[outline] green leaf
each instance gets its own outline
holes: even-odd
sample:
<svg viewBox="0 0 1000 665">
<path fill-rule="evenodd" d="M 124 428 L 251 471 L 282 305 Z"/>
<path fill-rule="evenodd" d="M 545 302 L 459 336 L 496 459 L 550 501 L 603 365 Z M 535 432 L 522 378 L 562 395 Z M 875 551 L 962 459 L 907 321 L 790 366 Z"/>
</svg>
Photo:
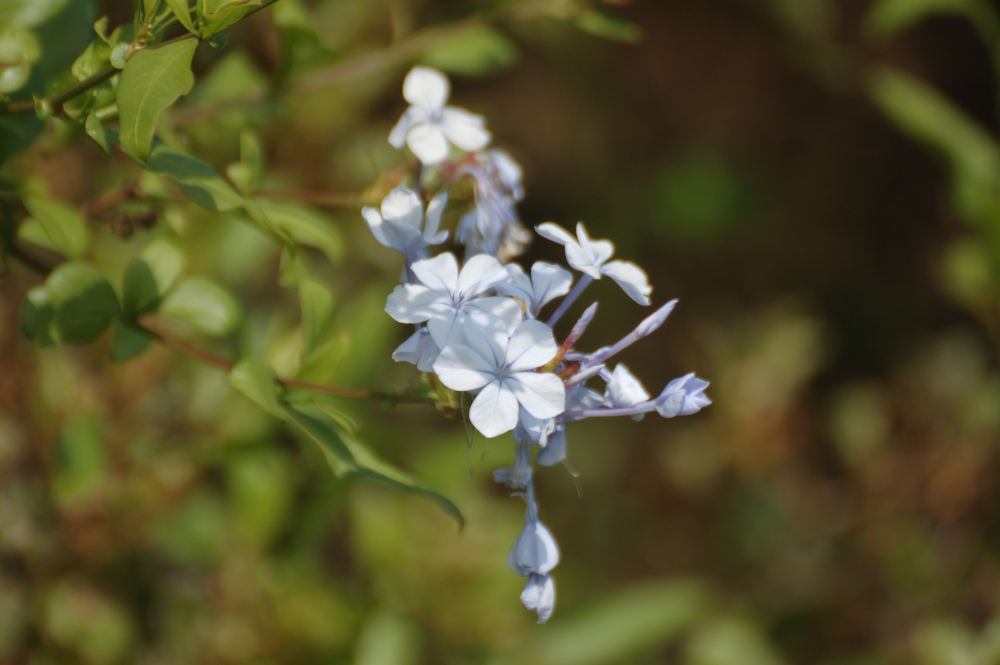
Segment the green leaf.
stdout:
<svg viewBox="0 0 1000 665">
<path fill-rule="evenodd" d="M 226 174 L 240 192 L 248 196 L 257 188 L 263 171 L 263 150 L 259 137 L 252 130 L 244 130 L 240 136 L 240 161 L 227 166 Z"/>
<path fill-rule="evenodd" d="M 202 38 L 207 39 L 239 21 L 253 11 L 263 6 L 263 0 L 202 0 L 197 5 L 199 12 Z"/>
<path fill-rule="evenodd" d="M 592 35 L 609 40 L 630 43 L 638 42 L 642 36 L 642 32 L 640 26 L 634 23 L 593 10 L 587 10 L 580 13 L 574 21 L 577 28 Z"/>
<path fill-rule="evenodd" d="M 316 209 L 298 202 L 259 199 L 255 201 L 259 210 L 247 209 L 248 214 L 266 228 L 275 229 L 280 233 L 289 236 L 294 242 L 316 247 L 322 251 L 332 263 L 338 263 L 344 254 L 343 240 L 332 219 Z"/>
<path fill-rule="evenodd" d="M 100 148 L 106 155 L 110 155 L 110 147 L 108 141 L 106 132 L 101 122 L 96 113 L 92 112 L 87 115 L 84 126 L 85 132 Z"/>
<path fill-rule="evenodd" d="M 140 50 L 131 56 L 126 62 L 118 88 L 118 100 L 121 146 L 129 154 L 142 163 L 148 160 L 157 122 L 162 111 L 191 90 L 195 81 L 190 66 L 199 41 L 192 38 L 169 43 L 159 47 Z"/>
<path fill-rule="evenodd" d="M 18 232 L 19 238 L 57 251 L 71 258 L 77 258 L 86 251 L 88 243 L 88 232 L 86 223 L 78 211 L 72 207 L 53 199 L 39 196 L 29 196 L 24 201 L 24 205 L 32 216 L 20 225 Z"/>
<path fill-rule="evenodd" d="M 59 266 L 49 275 L 44 284 L 29 291 L 20 313 L 20 326 L 29 338 L 41 345 L 62 344 L 81 344 L 91 342 L 99 336 L 119 313 L 119 305 L 113 289 L 96 268 L 88 264 L 79 262 L 68 262 Z"/>
<path fill-rule="evenodd" d="M 203 333 L 216 336 L 223 336 L 233 332 L 239 320 L 239 306 L 233 297 L 219 285 L 207 279 L 199 277 L 189 277 L 180 282 L 161 302 L 158 311 L 183 321 Z"/>
<path fill-rule="evenodd" d="M 177 18 L 180 23 L 191 33 L 197 35 L 198 31 L 192 19 L 190 9 L 187 0 L 166 0 L 167 5 Z"/>
<path fill-rule="evenodd" d="M 330 419 L 309 405 L 285 406 L 285 412 L 290 420 L 320 447 L 335 475 L 342 479 L 361 479 L 373 481 L 431 501 L 456 520 L 460 528 L 464 526 L 464 518 L 457 506 L 446 497 L 418 483 L 407 474 L 381 460 L 365 446 L 355 439 Z"/>
<path fill-rule="evenodd" d="M 305 354 L 313 350 L 321 340 L 331 319 L 333 308 L 333 297 L 328 288 L 315 280 L 306 278 L 301 281 L 298 286 L 302 316 L 303 350 Z"/>
<path fill-rule="evenodd" d="M 231 385 L 271 415 L 280 420 L 286 420 L 285 406 L 281 400 L 280 388 L 274 371 L 269 367 L 261 363 L 250 360 L 242 360 L 235 365 L 229 374 L 229 380 Z"/>
<path fill-rule="evenodd" d="M 183 254 L 176 244 L 165 238 L 158 238 L 151 241 L 127 266 L 124 274 L 122 293 L 122 305 L 126 316 L 133 318 L 145 312 L 155 309 L 180 275 L 185 261 Z"/>
<path fill-rule="evenodd" d="M 0 30 L 0 89 L 0 94 L 7 94 L 17 91 L 27 83 L 30 77 L 32 65 L 41 58 L 41 45 L 33 32 L 25 28 L 9 27 Z"/>
<path fill-rule="evenodd" d="M 148 160 L 144 165 L 148 169 L 171 177 L 178 183 L 186 195 L 197 204 L 214 211 L 226 211 L 242 207 L 245 203 L 244 198 L 209 164 L 179 149 L 156 142 L 153 147 Z"/>
<path fill-rule="evenodd" d="M 481 75 L 507 67 L 515 63 L 519 55 L 517 46 L 500 32 L 484 24 L 477 23 L 436 45 L 424 54 L 423 62 L 453 74 L 472 76 Z"/>
<path fill-rule="evenodd" d="M 870 36 L 879 39 L 885 39 L 909 28 L 921 20 L 935 14 L 952 14 L 965 15 L 983 28 L 990 24 L 995 31 L 997 17 L 989 5 L 981 0 L 880 0 L 872 6 L 866 18 L 865 27 Z"/>
<path fill-rule="evenodd" d="M 6 25 L 16 27 L 33 27 L 46 22 L 61 10 L 71 0 L 4 0 L 0 5 L 0 25 Z"/>
<path fill-rule="evenodd" d="M 900 130 L 940 151 L 950 162 L 956 191 L 963 199 L 965 215 L 973 221 L 981 221 L 990 217 L 997 206 L 996 173 L 1000 172 L 1000 145 L 996 138 L 938 91 L 910 75 L 887 68 L 874 69 L 869 79 L 869 93 L 876 104 Z"/>
<path fill-rule="evenodd" d="M 149 347 L 153 340 L 152 336 L 140 328 L 131 324 L 117 316 L 113 321 L 113 342 L 109 354 L 112 361 L 119 362 L 131 359 L 143 353 Z"/>
</svg>

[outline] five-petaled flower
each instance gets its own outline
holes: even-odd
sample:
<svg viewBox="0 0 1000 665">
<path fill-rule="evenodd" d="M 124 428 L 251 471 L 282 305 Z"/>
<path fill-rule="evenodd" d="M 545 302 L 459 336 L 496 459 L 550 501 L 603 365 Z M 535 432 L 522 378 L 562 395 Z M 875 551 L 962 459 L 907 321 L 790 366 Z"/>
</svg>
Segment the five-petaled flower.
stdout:
<svg viewBox="0 0 1000 665">
<path fill-rule="evenodd" d="M 577 224 L 577 238 L 555 223 L 547 222 L 536 226 L 536 231 L 545 238 L 564 245 L 568 264 L 596 281 L 603 275 L 613 278 L 632 300 L 644 306 L 650 304 L 649 296 L 652 290 L 645 272 L 637 265 L 631 262 L 620 260 L 608 261 L 614 252 L 614 244 L 609 240 L 591 240 L 582 222 Z"/>
<path fill-rule="evenodd" d="M 436 70 L 416 65 L 404 79 L 403 96 L 411 105 L 393 128 L 389 137 L 389 143 L 399 149 L 405 144 L 423 164 L 434 165 L 443 161 L 449 154 L 449 143 L 467 151 L 475 151 L 485 148 L 492 138 L 485 126 L 483 118 L 458 108 L 445 106 L 450 92 L 450 85 L 447 78 Z"/>
<path fill-rule="evenodd" d="M 372 233 L 379 243 L 404 255 L 408 264 L 424 256 L 428 247 L 442 243 L 448 238 L 448 231 L 439 231 L 441 215 L 447 202 L 447 193 L 443 192 L 432 199 L 427 207 L 426 222 L 422 231 L 421 227 L 424 216 L 423 205 L 415 192 L 403 186 L 398 186 L 383 199 L 380 211 L 368 206 L 362 209 L 362 214 Z"/>
<path fill-rule="evenodd" d="M 525 320 L 509 336 L 487 329 L 472 326 L 464 332 L 468 344 L 455 344 L 444 347 L 434 364 L 434 370 L 444 385 L 458 391 L 478 391 L 468 413 L 472 423 L 485 437 L 494 437 L 514 429 L 518 422 L 519 405 L 536 418 L 553 418 L 565 410 L 565 389 L 562 381 L 555 373 L 534 371 L 554 358 L 558 350 L 551 329 L 537 321 Z"/>
</svg>

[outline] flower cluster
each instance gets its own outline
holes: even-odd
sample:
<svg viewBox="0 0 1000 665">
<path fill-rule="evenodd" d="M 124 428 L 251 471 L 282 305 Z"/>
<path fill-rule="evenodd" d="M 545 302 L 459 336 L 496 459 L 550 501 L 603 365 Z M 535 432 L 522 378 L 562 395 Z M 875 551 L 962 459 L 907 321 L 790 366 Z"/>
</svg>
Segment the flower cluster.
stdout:
<svg viewBox="0 0 1000 665">
<path fill-rule="evenodd" d="M 400 186 L 387 195 L 379 210 L 364 208 L 363 215 L 377 241 L 405 256 L 403 278 L 388 297 L 385 310 L 397 322 L 414 325 L 414 333 L 393 352 L 393 358 L 434 374 L 445 387 L 474 396 L 467 415 L 475 429 L 488 438 L 511 432 L 516 443 L 514 465 L 494 472 L 494 478 L 526 501 L 525 525 L 507 557 L 510 569 L 527 578 L 520 600 L 545 623 L 554 611 L 555 589 L 551 573 L 561 557 L 555 539 L 540 519 L 534 488 L 534 466 L 552 466 L 567 459 L 567 424 L 589 418 L 628 415 L 636 420 L 653 411 L 665 418 L 693 414 L 711 403 L 704 391 L 709 384 L 691 373 L 673 380 L 654 398 L 624 364 L 612 364 L 617 353 L 660 328 L 676 304 L 676 300 L 663 304 L 616 343 L 585 353 L 576 346 L 598 310 L 596 302 L 587 307 L 566 336 L 558 340 L 554 328 L 591 282 L 606 276 L 615 281 L 630 299 L 648 307 L 652 290 L 645 272 L 633 262 L 612 259 L 615 245 L 609 240 L 591 238 L 581 222 L 574 235 L 550 221 L 534 228 L 540 236 L 564 246 L 568 268 L 539 260 L 527 270 L 509 260 L 521 252 L 530 238 L 514 206 L 523 196 L 520 167 L 502 149 L 486 149 L 492 139 L 481 117 L 446 105 L 450 84 L 441 72 L 417 66 L 404 79 L 403 97 L 411 104 L 390 134 L 389 143 L 398 148 L 408 146 L 420 164 L 414 189 Z M 464 177 L 472 180 L 476 203 L 459 220 L 454 240 L 464 247 L 464 262 L 448 251 L 430 256 L 430 248 L 446 242 L 449 232 L 439 230 L 450 187 Z M 441 190 L 424 207 L 425 182 L 436 173 Z"/>
</svg>

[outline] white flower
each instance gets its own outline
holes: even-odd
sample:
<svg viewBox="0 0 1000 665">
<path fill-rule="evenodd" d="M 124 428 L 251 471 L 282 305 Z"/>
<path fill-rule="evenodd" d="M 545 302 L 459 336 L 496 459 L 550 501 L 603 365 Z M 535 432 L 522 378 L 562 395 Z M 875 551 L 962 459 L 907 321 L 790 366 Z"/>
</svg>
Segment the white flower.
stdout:
<svg viewBox="0 0 1000 665">
<path fill-rule="evenodd" d="M 665 418 L 670 418 L 679 415 L 691 415 L 712 403 L 704 393 L 710 382 L 696 377 L 694 373 L 689 373 L 682 377 L 676 378 L 669 383 L 655 401 L 656 411 Z"/>
<path fill-rule="evenodd" d="M 489 144 L 491 136 L 484 126 L 483 118 L 458 108 L 445 106 L 451 89 L 448 80 L 440 71 L 416 65 L 404 79 L 403 96 L 411 104 L 391 131 L 388 142 L 398 149 L 405 143 L 423 164 L 432 165 L 441 162 L 448 156 L 449 142 L 462 150 L 471 151 L 480 150 Z"/>
<path fill-rule="evenodd" d="M 618 364 L 608 379 L 604 396 L 605 404 L 611 408 L 620 408 L 632 406 L 649 400 L 650 396 L 641 383 L 627 368 L 624 364 Z M 632 415 L 633 420 L 641 420 L 643 414 Z"/>
<path fill-rule="evenodd" d="M 553 613 L 555 604 L 555 590 L 553 578 L 549 575 L 530 574 L 520 597 L 525 608 L 536 612 L 538 616 L 538 623 L 546 623 Z"/>
<path fill-rule="evenodd" d="M 427 322 L 431 338 L 438 348 L 443 348 L 454 341 L 461 340 L 461 332 L 469 321 L 483 328 L 493 328 L 507 332 L 521 320 L 521 309 L 512 299 L 501 296 L 481 296 L 485 292 L 508 279 L 508 274 L 496 258 L 483 254 L 477 255 L 468 260 L 460 273 L 455 256 L 450 252 L 413 262 L 411 269 L 419 283 L 398 285 L 388 297 L 385 310 L 395 320 L 404 323 L 416 323 Z"/>
<path fill-rule="evenodd" d="M 509 337 L 489 330 L 474 327 L 464 331 L 469 344 L 455 344 L 444 347 L 434 365 L 434 370 L 444 385 L 458 391 L 479 391 L 470 408 L 470 421 L 485 437 L 494 437 L 514 429 L 518 422 L 519 404 L 535 418 L 551 418 L 563 412 L 565 405 L 565 389 L 561 379 L 551 372 L 533 371 L 553 359 L 558 351 L 551 329 L 538 321 L 528 320 L 521 323 Z"/>
<path fill-rule="evenodd" d="M 508 264 L 506 267 L 511 276 L 511 280 L 498 286 L 499 291 L 516 298 L 524 302 L 528 312 L 532 317 L 536 317 L 543 306 L 555 298 L 567 294 L 572 286 L 572 274 L 567 270 L 555 264 L 540 261 L 533 264 L 530 279 L 518 264 Z"/>
<path fill-rule="evenodd" d="M 421 372 L 431 372 L 434 362 L 439 354 L 440 350 L 431 337 L 427 327 L 421 327 L 393 351 L 392 358 L 398 362 L 409 362 L 415 365 Z"/>
<path fill-rule="evenodd" d="M 558 547 L 553 537 L 547 528 L 536 518 L 529 517 L 509 553 L 507 562 L 510 569 L 519 575 L 528 575 L 534 573 L 542 575 L 546 575 L 558 564 L 560 556 Z"/>
<path fill-rule="evenodd" d="M 536 458 L 536 464 L 543 466 L 553 466 L 561 462 L 566 459 L 567 451 L 567 439 L 564 425 L 560 424 L 546 439 L 545 447 L 540 451 Z"/>
<path fill-rule="evenodd" d="M 636 264 L 623 260 L 608 261 L 614 252 L 614 244 L 609 240 L 594 240 L 589 237 L 582 223 L 578 223 L 576 239 L 563 228 L 551 222 L 547 222 L 536 226 L 536 231 L 544 237 L 565 247 L 567 261 L 569 265 L 596 280 L 605 274 L 615 280 L 630 298 L 642 305 L 650 305 L 649 296 L 652 290 L 645 272 Z"/>
<path fill-rule="evenodd" d="M 424 218 L 423 206 L 416 192 L 399 185 L 382 200 L 380 212 L 371 207 L 362 208 L 362 214 L 376 240 L 382 245 L 397 251 L 405 256 L 408 264 L 423 256 L 427 247 L 443 243 L 447 238 L 448 232 L 439 230 L 441 216 L 447 200 L 447 193 L 443 192 L 432 199 L 427 208 L 426 223 L 421 233 L 421 225 Z"/>
</svg>

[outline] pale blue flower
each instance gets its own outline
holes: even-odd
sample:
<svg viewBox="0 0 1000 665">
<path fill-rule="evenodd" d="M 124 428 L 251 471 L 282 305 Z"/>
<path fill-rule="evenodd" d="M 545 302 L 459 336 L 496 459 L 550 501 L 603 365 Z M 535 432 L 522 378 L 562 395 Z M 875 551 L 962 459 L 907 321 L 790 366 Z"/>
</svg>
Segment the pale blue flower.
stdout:
<svg viewBox="0 0 1000 665">
<path fill-rule="evenodd" d="M 555 605 L 555 590 L 554 581 L 551 575 L 533 574 L 529 575 L 520 597 L 522 602 L 526 609 L 537 612 L 538 618 L 538 623 L 546 623 L 553 613 Z"/>
<path fill-rule="evenodd" d="M 450 143 L 465 151 L 481 150 L 489 144 L 491 136 L 482 117 L 454 107 L 445 106 L 450 93 L 450 82 L 440 71 L 416 65 L 404 79 L 403 96 L 411 104 L 389 134 L 389 143 L 399 149 L 405 143 L 422 163 L 428 165 L 438 164 L 448 156 Z"/>
<path fill-rule="evenodd" d="M 444 347 L 432 367 L 445 386 L 457 391 L 478 391 L 468 413 L 472 423 L 485 437 L 494 437 L 514 429 L 517 425 L 520 406 L 536 418 L 553 418 L 565 409 L 565 390 L 562 380 L 553 373 L 534 371 L 554 358 L 558 350 L 551 329 L 538 321 L 525 320 L 509 335 L 473 326 L 466 326 L 464 333 L 467 344 L 456 343 Z"/>
<path fill-rule="evenodd" d="M 451 343 L 462 340 L 462 332 L 466 324 L 508 332 L 521 320 L 521 309 L 512 299 L 501 296 L 489 296 L 484 294 L 509 278 L 505 268 L 492 256 L 481 254 L 470 258 L 460 271 L 455 257 L 451 252 L 414 262 L 410 268 L 418 283 L 398 285 L 387 299 L 385 310 L 395 320 L 404 323 L 419 323 L 426 322 L 433 342 L 442 349 Z"/>
<path fill-rule="evenodd" d="M 709 386 L 709 382 L 696 377 L 693 372 L 673 380 L 667 385 L 655 401 L 655 408 L 662 417 L 669 418 L 681 415 L 691 415 L 712 403 L 703 391 Z"/>
<path fill-rule="evenodd" d="M 370 207 L 362 208 L 362 214 L 372 233 L 379 243 L 404 255 L 408 265 L 425 256 L 428 247 L 446 242 L 448 231 L 439 231 L 440 219 L 447 200 L 447 193 L 442 193 L 434 197 L 427 207 L 426 222 L 422 203 L 415 192 L 405 187 L 395 187 L 382 201 L 380 211 Z"/>
</svg>

